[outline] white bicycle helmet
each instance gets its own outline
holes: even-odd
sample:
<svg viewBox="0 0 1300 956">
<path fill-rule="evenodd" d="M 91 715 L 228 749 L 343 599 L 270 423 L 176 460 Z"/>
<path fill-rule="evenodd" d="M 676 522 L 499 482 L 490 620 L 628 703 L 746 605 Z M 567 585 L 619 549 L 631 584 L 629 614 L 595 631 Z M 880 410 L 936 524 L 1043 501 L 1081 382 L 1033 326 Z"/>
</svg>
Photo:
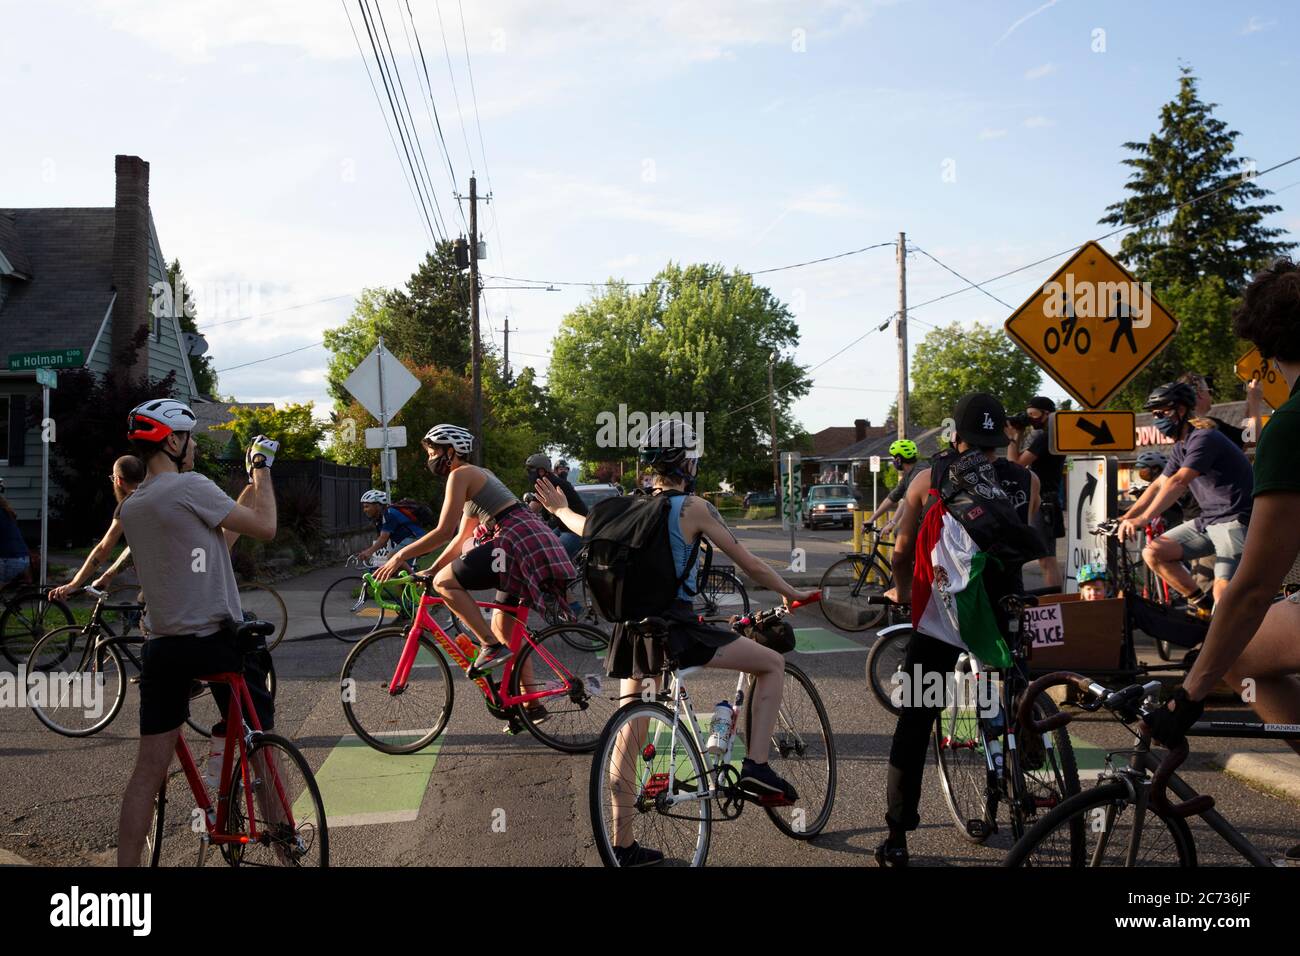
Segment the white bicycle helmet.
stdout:
<svg viewBox="0 0 1300 956">
<path fill-rule="evenodd" d="M 189 407 L 183 403 L 172 399 L 155 399 L 140 404 L 128 414 L 127 440 L 138 440 L 161 443 L 172 432 L 191 433 L 197 425 L 197 418 Z"/>
<path fill-rule="evenodd" d="M 670 418 L 660 420 L 643 434 L 638 451 L 641 464 L 650 466 L 659 474 L 681 477 L 690 481 L 698 473 L 699 453 L 693 429 L 682 420 Z"/>
<path fill-rule="evenodd" d="M 474 437 L 472 433 L 461 427 L 446 423 L 433 426 L 425 435 L 422 441 L 423 445 L 449 445 L 463 458 L 469 456 L 474 446 Z"/>
<path fill-rule="evenodd" d="M 372 503 L 383 505 L 387 505 L 391 502 L 388 495 L 385 491 L 379 490 L 368 490 L 361 496 L 360 500 L 361 504 Z"/>
</svg>

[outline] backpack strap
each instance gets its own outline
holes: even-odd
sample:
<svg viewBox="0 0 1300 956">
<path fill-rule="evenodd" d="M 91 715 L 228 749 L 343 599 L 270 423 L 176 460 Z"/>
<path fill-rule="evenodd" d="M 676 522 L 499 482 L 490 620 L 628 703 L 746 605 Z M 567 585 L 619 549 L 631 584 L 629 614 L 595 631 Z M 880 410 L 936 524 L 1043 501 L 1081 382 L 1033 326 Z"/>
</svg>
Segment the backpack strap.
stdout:
<svg viewBox="0 0 1300 956">
<path fill-rule="evenodd" d="M 701 534 L 694 539 L 683 573 L 677 579 L 677 588 L 683 588 L 694 597 L 698 593 L 698 589 L 690 587 L 686 582 L 696 565 L 700 551 L 703 550 L 705 556 L 701 576 L 707 575 L 710 568 L 713 548 L 711 544 Z M 688 493 L 681 491 L 671 490 L 658 493 L 664 498 L 685 497 Z"/>
</svg>

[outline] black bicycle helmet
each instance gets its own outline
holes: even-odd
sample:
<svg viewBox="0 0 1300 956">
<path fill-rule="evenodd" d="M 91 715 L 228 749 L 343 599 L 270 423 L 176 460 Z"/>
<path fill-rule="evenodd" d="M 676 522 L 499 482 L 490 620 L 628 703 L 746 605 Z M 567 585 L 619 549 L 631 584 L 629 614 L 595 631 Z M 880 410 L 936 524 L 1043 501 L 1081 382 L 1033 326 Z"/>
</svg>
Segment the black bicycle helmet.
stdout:
<svg viewBox="0 0 1300 956">
<path fill-rule="evenodd" d="M 638 456 L 641 465 L 650 467 L 658 474 L 690 480 L 694 479 L 697 472 L 699 453 L 693 429 L 682 420 L 669 418 L 660 420 L 645 432 L 640 443 Z"/>
<path fill-rule="evenodd" d="M 1188 384 L 1181 382 L 1171 382 L 1157 386 L 1152 390 L 1147 399 L 1144 406 L 1147 411 L 1159 408 L 1182 405 L 1192 408 L 1196 406 L 1197 398 L 1196 391 Z"/>
<path fill-rule="evenodd" d="M 1167 457 L 1160 452 L 1152 451 L 1147 451 L 1138 455 L 1135 463 L 1137 468 L 1149 468 L 1163 471 L 1167 463 Z"/>
</svg>

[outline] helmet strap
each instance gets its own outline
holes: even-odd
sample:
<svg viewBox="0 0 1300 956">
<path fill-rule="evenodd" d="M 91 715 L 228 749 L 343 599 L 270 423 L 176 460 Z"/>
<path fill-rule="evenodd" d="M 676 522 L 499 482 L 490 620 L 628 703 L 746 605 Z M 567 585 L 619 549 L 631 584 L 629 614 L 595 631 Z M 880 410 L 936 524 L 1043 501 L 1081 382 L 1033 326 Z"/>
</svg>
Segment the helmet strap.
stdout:
<svg viewBox="0 0 1300 956">
<path fill-rule="evenodd" d="M 174 455 L 167 451 L 164 445 L 163 453 L 176 465 L 178 472 L 185 472 L 184 463 L 191 437 L 191 433 L 185 432 L 186 436 L 179 455 Z"/>
</svg>

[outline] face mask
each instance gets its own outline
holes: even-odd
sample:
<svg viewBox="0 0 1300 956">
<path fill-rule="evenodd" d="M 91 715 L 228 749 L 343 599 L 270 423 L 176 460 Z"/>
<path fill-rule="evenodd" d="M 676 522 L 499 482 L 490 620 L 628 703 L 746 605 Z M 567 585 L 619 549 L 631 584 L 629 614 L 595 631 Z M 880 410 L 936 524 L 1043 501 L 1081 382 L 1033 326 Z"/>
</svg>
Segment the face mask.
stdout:
<svg viewBox="0 0 1300 956">
<path fill-rule="evenodd" d="M 1030 417 L 1030 426 L 1037 429 L 1044 429 L 1046 426 L 1046 421 L 1045 417 Z"/>
<path fill-rule="evenodd" d="M 450 457 L 446 455 L 442 455 L 427 462 L 427 466 L 430 472 L 435 476 L 441 478 L 446 478 L 450 473 L 451 467 Z"/>
<path fill-rule="evenodd" d="M 1166 437 L 1172 437 L 1178 432 L 1181 426 L 1182 422 L 1173 415 L 1164 417 L 1156 417 L 1154 420 L 1155 427 Z"/>
</svg>

